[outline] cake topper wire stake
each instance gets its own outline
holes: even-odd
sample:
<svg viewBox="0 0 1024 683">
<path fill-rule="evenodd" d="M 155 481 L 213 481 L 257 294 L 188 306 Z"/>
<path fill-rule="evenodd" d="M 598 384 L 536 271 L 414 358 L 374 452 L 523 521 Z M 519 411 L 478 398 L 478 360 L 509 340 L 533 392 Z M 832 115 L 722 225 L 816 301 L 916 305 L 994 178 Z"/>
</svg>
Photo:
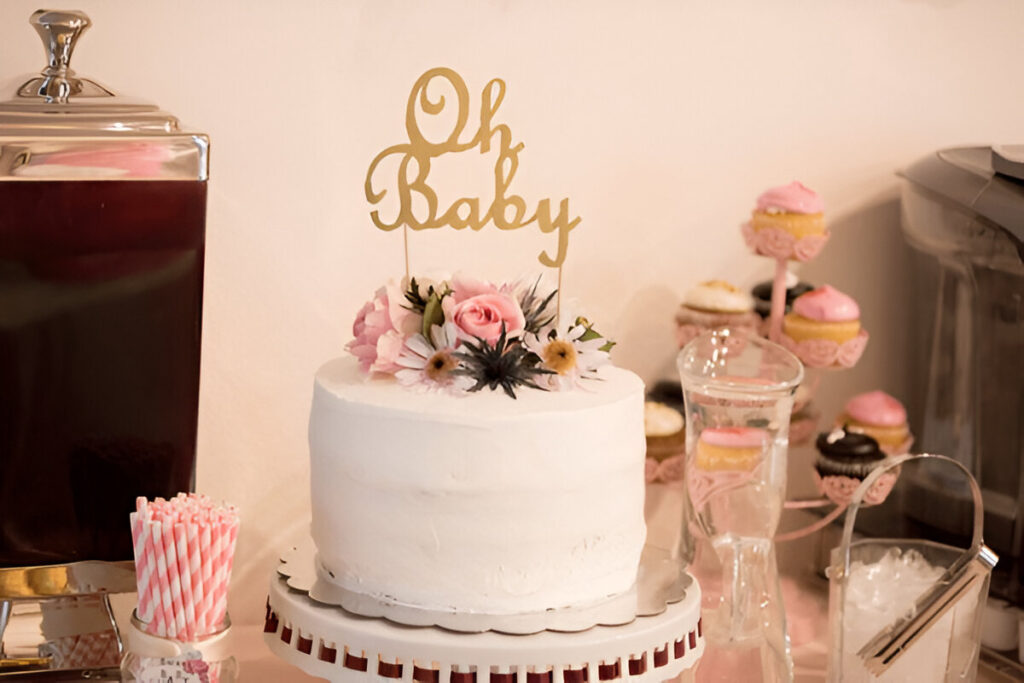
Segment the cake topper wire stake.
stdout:
<svg viewBox="0 0 1024 683">
<path fill-rule="evenodd" d="M 560 263 L 558 267 L 556 301 L 555 324 L 556 329 L 562 329 L 561 312 L 562 280 L 563 267 Z"/>
<path fill-rule="evenodd" d="M 771 300 L 769 337 L 772 342 L 780 343 L 783 317 L 785 312 L 786 292 L 787 258 L 777 258 L 772 290 Z"/>
<path fill-rule="evenodd" d="M 405 226 L 403 230 L 404 263 L 405 265 L 405 284 L 410 282 L 409 242 L 408 237 L 408 226 Z"/>
</svg>

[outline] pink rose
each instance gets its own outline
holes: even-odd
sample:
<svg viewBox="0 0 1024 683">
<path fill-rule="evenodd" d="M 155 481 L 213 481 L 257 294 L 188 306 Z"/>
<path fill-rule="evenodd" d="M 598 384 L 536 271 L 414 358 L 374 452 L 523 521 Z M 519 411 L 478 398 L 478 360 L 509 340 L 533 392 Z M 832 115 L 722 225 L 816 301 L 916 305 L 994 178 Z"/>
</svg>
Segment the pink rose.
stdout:
<svg viewBox="0 0 1024 683">
<path fill-rule="evenodd" d="M 452 294 L 447 298 L 457 303 L 482 294 L 508 293 L 503 289 L 499 290 L 499 288 L 489 282 L 460 274 L 457 274 L 452 278 L 451 283 Z"/>
<path fill-rule="evenodd" d="M 394 373 L 401 368 L 396 361 L 402 350 L 406 338 L 417 331 L 420 326 L 420 317 L 402 306 L 402 295 L 395 287 L 382 287 L 376 293 L 373 300 L 366 303 L 359 312 L 353 325 L 354 339 L 345 347 L 358 358 L 363 371 L 368 373 L 373 372 Z"/>
<path fill-rule="evenodd" d="M 525 319 L 521 309 L 515 298 L 507 294 L 493 293 L 491 294 L 479 294 L 452 305 L 446 313 L 446 319 L 455 325 L 461 336 L 465 338 L 480 338 L 493 345 L 501 335 L 503 326 L 508 335 L 517 334 L 524 329 Z"/>
<path fill-rule="evenodd" d="M 458 275 L 451 280 L 452 293 L 443 300 L 442 304 L 445 320 L 454 323 L 459 333 L 460 338 L 468 340 L 478 337 L 492 344 L 500 337 L 503 322 L 509 335 L 521 332 L 525 326 L 524 316 L 517 300 L 505 287 L 501 289 L 488 282 Z"/>
</svg>

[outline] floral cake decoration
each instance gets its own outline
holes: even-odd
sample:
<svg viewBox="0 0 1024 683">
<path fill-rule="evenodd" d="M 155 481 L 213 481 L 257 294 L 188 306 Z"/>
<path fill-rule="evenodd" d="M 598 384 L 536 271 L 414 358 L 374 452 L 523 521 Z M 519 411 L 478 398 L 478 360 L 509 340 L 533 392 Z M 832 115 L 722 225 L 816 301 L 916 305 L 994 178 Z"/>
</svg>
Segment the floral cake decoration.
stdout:
<svg viewBox="0 0 1024 683">
<path fill-rule="evenodd" d="M 499 390 L 515 399 L 517 390 L 524 387 L 550 391 L 571 390 L 598 378 L 597 369 L 609 361 L 609 351 L 615 343 L 604 338 L 582 315 L 560 323 L 554 308 L 557 290 L 544 291 L 540 279 L 496 284 L 463 276 L 454 276 L 450 281 L 430 282 L 413 278 L 401 285 L 390 284 L 380 288 L 358 313 L 353 326 L 354 339 L 346 348 L 358 358 L 362 371 L 368 375 L 393 376 L 399 383 L 413 390 L 442 392 L 459 395 L 487 389 Z"/>
</svg>

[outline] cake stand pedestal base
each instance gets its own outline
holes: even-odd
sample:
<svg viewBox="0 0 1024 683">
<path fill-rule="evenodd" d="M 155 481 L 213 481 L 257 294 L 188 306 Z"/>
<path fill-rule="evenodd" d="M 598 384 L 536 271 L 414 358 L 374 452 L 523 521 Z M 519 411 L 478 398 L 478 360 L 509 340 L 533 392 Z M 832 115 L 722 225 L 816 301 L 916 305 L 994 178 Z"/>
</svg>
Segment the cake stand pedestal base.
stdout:
<svg viewBox="0 0 1024 683">
<path fill-rule="evenodd" d="M 639 616 L 629 623 L 615 626 L 598 626 L 579 632 L 544 631 L 523 636 L 495 632 L 461 633 L 430 626 L 417 627 L 403 626 L 381 618 L 362 617 L 313 600 L 305 593 L 288 588 L 286 579 L 275 573 L 270 585 L 263 640 L 276 655 L 309 674 L 333 681 L 399 680 L 423 683 L 579 683 L 603 681 L 665 681 L 695 666 L 705 647 L 700 618 L 700 589 L 693 581 L 684 598 L 654 616 Z"/>
</svg>

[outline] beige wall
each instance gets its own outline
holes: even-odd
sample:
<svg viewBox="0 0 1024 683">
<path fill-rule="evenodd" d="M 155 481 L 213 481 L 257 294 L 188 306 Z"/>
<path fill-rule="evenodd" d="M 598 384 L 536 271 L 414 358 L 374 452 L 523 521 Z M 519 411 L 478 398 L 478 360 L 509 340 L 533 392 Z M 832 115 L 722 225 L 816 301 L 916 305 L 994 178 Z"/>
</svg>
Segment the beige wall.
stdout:
<svg viewBox="0 0 1024 683">
<path fill-rule="evenodd" d="M 896 169 L 943 145 L 1024 140 L 1024 93 L 1017 70 L 1024 58 L 1020 35 L 1024 6 L 1015 0 L 909 0 L 882 2 L 262 2 L 255 0 L 130 2 L 80 1 L 96 23 L 73 60 L 78 70 L 127 92 L 153 100 L 213 137 L 209 215 L 198 488 L 241 505 L 245 513 L 231 609 L 236 620 L 258 620 L 275 555 L 308 524 L 308 472 L 305 434 L 313 374 L 320 363 L 342 352 L 355 310 L 386 277 L 401 275 L 401 239 L 372 229 L 361 184 L 369 162 L 384 147 L 404 140 L 404 105 L 413 81 L 430 66 L 450 65 L 466 77 L 475 103 L 486 80 L 502 76 L 509 88 L 499 116 L 526 145 L 514 188 L 529 201 L 567 196 L 584 222 L 572 235 L 565 286 L 619 342 L 616 360 L 650 380 L 669 375 L 673 356 L 671 315 L 685 289 L 702 279 L 725 278 L 746 286 L 770 274 L 770 262 L 747 254 L 737 230 L 761 188 L 799 178 L 824 195 L 835 236 L 823 255 L 802 272 L 812 282 L 833 284 L 859 298 L 872 341 L 858 369 L 825 377 L 820 404 L 830 416 L 851 391 L 880 387 L 905 392 L 901 362 L 911 351 L 903 341 L 909 298 L 898 226 Z M 413 236 L 413 265 L 505 275 L 540 268 L 533 256 L 552 241 L 530 229 L 508 236 L 489 229 L 477 235 L 423 233 Z M 0 70 L 6 78 L 42 67 L 42 50 L 26 20 L 38 0 L 7 0 L 0 9 Z M 441 190 L 448 198 L 470 185 L 476 193 L 487 163 L 466 156 L 454 163 Z"/>
</svg>

